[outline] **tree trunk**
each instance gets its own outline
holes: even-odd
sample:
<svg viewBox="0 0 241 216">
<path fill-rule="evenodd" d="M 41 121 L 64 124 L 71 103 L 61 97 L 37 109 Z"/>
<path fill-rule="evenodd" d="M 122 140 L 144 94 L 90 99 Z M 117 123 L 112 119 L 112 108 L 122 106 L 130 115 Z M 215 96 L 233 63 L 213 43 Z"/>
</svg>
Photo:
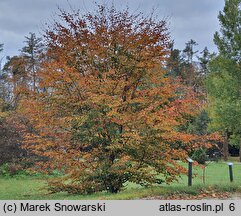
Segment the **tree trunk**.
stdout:
<svg viewBox="0 0 241 216">
<path fill-rule="evenodd" d="M 226 160 L 227 162 L 229 153 L 228 148 L 228 132 L 225 133 L 225 134 L 223 146 L 223 158 L 225 162 Z"/>
</svg>

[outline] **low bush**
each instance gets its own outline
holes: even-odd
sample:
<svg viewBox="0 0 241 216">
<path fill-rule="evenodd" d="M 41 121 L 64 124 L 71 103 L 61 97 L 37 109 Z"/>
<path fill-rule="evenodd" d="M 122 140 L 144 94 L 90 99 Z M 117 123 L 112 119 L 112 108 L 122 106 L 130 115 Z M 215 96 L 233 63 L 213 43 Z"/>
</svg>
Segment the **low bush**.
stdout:
<svg viewBox="0 0 241 216">
<path fill-rule="evenodd" d="M 206 149 L 201 148 L 196 150 L 195 150 L 192 156 L 192 159 L 196 161 L 200 164 L 205 164 L 208 159 L 208 157 Z"/>
</svg>

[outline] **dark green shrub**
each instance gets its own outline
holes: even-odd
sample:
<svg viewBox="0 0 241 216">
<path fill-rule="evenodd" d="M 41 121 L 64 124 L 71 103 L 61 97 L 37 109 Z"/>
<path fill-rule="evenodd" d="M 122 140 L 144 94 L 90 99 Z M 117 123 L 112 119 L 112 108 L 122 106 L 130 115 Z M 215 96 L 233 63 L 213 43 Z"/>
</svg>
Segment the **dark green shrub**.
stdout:
<svg viewBox="0 0 241 216">
<path fill-rule="evenodd" d="M 202 148 L 195 150 L 193 154 L 192 155 L 192 159 L 196 161 L 200 164 L 205 164 L 205 163 L 208 159 L 207 150 Z"/>
<path fill-rule="evenodd" d="M 0 175 L 5 176 L 12 176 L 17 175 L 22 172 L 23 172 L 23 168 L 20 164 L 12 163 L 6 163 L 1 166 L 0 167 Z"/>
</svg>

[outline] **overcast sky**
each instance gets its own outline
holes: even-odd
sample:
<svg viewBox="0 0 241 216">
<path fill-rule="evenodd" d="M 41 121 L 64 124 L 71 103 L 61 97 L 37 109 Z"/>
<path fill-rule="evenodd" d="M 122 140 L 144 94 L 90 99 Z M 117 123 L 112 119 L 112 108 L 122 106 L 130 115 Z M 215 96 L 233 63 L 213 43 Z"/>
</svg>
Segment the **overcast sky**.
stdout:
<svg viewBox="0 0 241 216">
<path fill-rule="evenodd" d="M 201 51 L 206 45 L 211 51 L 216 51 L 215 45 L 213 43 L 213 35 L 215 31 L 219 30 L 219 23 L 217 17 L 219 11 L 223 9 L 224 4 L 224 0 L 116 0 L 110 1 L 104 1 L 107 2 L 113 2 L 119 8 L 123 8 L 127 3 L 132 11 L 141 11 L 145 13 L 151 12 L 152 8 L 155 8 L 156 13 L 160 18 L 169 17 L 171 35 L 175 42 L 175 46 L 180 49 L 184 48 L 185 44 L 188 40 L 193 39 L 199 44 L 198 49 Z M 73 7 L 85 12 L 93 9 L 93 0 L 0 0 L 0 43 L 4 43 L 4 50 L 3 54 L 11 56 L 18 53 L 23 46 L 24 37 L 30 32 L 34 32 L 40 35 L 45 27 L 45 23 L 49 23 L 53 18 L 58 6 L 67 10 L 70 9 L 69 4 Z M 98 3 L 104 2 L 102 0 L 94 0 Z"/>
</svg>

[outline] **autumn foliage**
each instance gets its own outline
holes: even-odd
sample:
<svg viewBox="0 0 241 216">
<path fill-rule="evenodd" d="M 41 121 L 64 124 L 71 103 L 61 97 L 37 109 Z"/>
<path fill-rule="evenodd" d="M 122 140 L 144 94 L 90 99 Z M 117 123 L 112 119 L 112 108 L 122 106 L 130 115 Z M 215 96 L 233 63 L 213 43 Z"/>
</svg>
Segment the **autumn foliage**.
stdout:
<svg viewBox="0 0 241 216">
<path fill-rule="evenodd" d="M 45 35 L 46 55 L 38 73 L 39 92 L 29 91 L 26 97 L 22 99 L 19 110 L 28 118 L 33 128 L 32 132 L 25 135 L 25 147 L 39 155 L 50 159 L 46 162 L 37 164 L 36 167 L 47 172 L 59 169 L 65 176 L 50 183 L 50 190 L 55 191 L 67 191 L 73 193 L 89 193 L 105 190 L 116 193 L 122 188 L 127 181 L 147 186 L 154 183 L 171 182 L 186 170 L 178 164 L 177 160 L 185 160 L 189 152 L 203 144 L 207 137 L 200 137 L 186 132 L 180 129 L 182 125 L 187 123 L 188 116 L 196 115 L 200 106 L 193 92 L 187 87 L 181 84 L 178 79 L 167 76 L 165 70 L 166 60 L 169 54 L 170 40 L 165 20 L 158 21 L 151 16 L 146 18 L 141 14 L 130 14 L 128 10 L 119 11 L 112 7 L 99 6 L 96 13 L 89 13 L 82 15 L 77 12 L 68 13 L 62 10 L 60 16 L 61 20 L 49 27 Z"/>
</svg>

